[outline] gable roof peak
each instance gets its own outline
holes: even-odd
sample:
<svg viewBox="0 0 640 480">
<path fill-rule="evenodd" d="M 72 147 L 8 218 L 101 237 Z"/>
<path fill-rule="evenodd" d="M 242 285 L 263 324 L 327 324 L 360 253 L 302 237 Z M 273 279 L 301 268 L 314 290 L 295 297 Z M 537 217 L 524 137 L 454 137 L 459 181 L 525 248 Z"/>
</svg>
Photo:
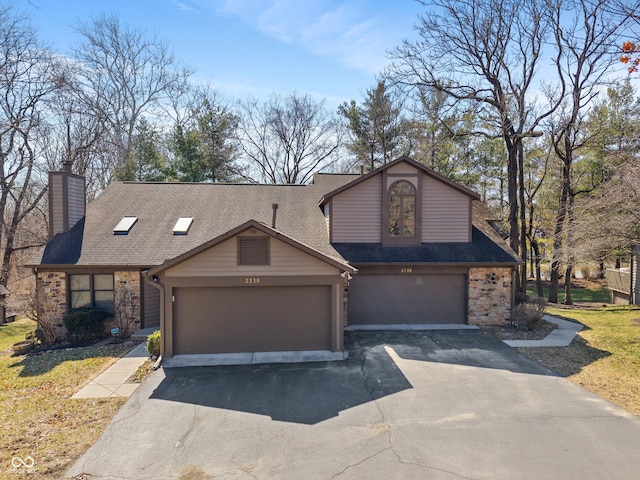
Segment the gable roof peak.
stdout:
<svg viewBox="0 0 640 480">
<path fill-rule="evenodd" d="M 355 185 L 375 176 L 400 163 L 406 163 L 410 165 L 437 180 L 448 185 L 453 188 L 470 197 L 474 200 L 480 200 L 480 195 L 465 186 L 454 181 L 438 173 L 434 170 L 424 165 L 405 155 L 397 158 L 379 167 L 375 170 L 369 173 L 360 176 L 351 182 L 346 184 L 335 190 L 324 195 L 319 204 L 323 206 L 328 199 L 343 191 L 348 189 Z"/>
</svg>

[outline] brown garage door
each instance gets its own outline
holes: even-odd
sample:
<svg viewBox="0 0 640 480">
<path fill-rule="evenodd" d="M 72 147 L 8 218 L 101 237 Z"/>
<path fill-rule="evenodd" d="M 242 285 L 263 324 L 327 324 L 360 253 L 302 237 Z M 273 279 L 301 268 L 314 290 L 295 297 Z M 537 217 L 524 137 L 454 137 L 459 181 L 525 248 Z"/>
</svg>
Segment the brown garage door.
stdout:
<svg viewBox="0 0 640 480">
<path fill-rule="evenodd" d="M 175 288 L 174 317 L 174 350 L 175 354 L 315 350 L 329 350 L 331 346 L 331 286 L 289 286 L 283 287 L 207 288 Z"/>
<path fill-rule="evenodd" d="M 349 324 L 465 324 L 467 317 L 466 284 L 466 275 L 459 274 L 423 275 L 363 275 L 359 274 L 354 276 L 349 285 Z"/>
</svg>

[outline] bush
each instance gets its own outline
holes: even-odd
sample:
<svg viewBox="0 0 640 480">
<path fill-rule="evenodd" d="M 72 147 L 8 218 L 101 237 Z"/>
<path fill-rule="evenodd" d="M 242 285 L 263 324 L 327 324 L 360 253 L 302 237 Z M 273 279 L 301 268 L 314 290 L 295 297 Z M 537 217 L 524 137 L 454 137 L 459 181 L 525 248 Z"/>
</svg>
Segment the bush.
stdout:
<svg viewBox="0 0 640 480">
<path fill-rule="evenodd" d="M 530 330 L 534 330 L 544 315 L 547 302 L 543 297 L 532 297 L 516 306 L 513 310 L 513 315 L 512 322 L 517 328 Z"/>
<path fill-rule="evenodd" d="M 159 330 L 154 332 L 147 337 L 147 342 L 146 344 L 148 353 L 152 356 L 157 357 L 160 355 L 160 345 L 161 333 Z"/>
<path fill-rule="evenodd" d="M 74 339 L 83 341 L 92 340 L 105 336 L 104 327 L 104 323 L 108 315 L 104 310 L 93 308 L 79 308 L 72 309 L 65 314 L 63 318 L 63 323 L 67 330 L 69 337 Z"/>
</svg>

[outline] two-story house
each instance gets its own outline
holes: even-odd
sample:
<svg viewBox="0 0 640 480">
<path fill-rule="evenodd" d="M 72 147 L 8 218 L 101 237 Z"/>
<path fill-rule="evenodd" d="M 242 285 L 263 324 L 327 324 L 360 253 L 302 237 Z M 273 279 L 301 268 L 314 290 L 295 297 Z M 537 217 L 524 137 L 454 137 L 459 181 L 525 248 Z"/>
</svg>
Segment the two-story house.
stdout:
<svg viewBox="0 0 640 480">
<path fill-rule="evenodd" d="M 36 274 L 39 314 L 63 335 L 62 315 L 72 307 L 97 306 L 113 312 L 124 299 L 136 298 L 140 327 L 158 326 L 162 332 L 162 353 L 165 358 L 182 355 L 248 352 L 325 351 L 328 358 L 342 358 L 344 328 L 418 328 L 425 325 L 456 325 L 503 324 L 510 319 L 513 297 L 513 270 L 520 260 L 491 228 L 478 195 L 404 156 L 366 175 L 317 174 L 310 185 L 195 184 L 114 182 L 84 209 L 84 179 L 65 170 L 50 173 L 50 240 L 30 264 Z"/>
</svg>

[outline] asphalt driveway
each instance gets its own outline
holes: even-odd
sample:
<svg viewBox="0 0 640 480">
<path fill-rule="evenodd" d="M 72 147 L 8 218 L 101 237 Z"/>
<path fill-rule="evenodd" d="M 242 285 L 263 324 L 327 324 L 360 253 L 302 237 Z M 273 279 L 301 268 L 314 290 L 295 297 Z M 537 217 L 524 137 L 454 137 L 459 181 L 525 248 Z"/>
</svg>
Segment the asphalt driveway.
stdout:
<svg viewBox="0 0 640 480">
<path fill-rule="evenodd" d="M 282 364 L 162 369 L 150 376 L 117 414 L 100 439 L 68 472 L 68 478 L 87 473 L 93 479 L 352 479 L 598 479 L 637 479 L 640 471 L 640 419 L 542 368 L 492 337 L 475 330 L 413 332 L 347 332 L 345 341 L 351 357 L 343 362 L 304 364 Z"/>
</svg>

